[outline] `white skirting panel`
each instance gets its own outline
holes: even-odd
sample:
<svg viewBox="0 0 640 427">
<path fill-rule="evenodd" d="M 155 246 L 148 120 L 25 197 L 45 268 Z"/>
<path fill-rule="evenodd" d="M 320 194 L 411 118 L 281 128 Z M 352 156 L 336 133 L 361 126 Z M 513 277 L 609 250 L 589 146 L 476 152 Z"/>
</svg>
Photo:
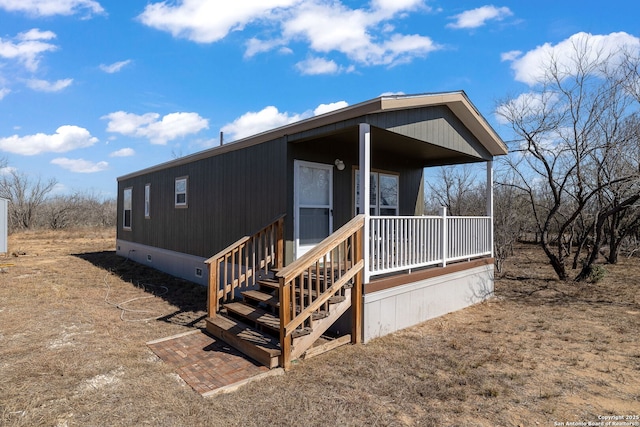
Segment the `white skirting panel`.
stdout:
<svg viewBox="0 0 640 427">
<path fill-rule="evenodd" d="M 116 243 L 116 254 L 127 258 L 138 263 L 143 264 L 177 277 L 199 284 L 204 285 L 208 285 L 208 270 L 207 266 L 204 262 L 206 258 L 199 257 L 177 252 L 130 242 L 118 239 Z"/>
<path fill-rule="evenodd" d="M 364 295 L 364 342 L 423 322 L 466 307 L 482 301 L 492 296 L 494 289 L 494 273 L 493 264 L 483 266 L 399 286 L 384 290 Z"/>
</svg>

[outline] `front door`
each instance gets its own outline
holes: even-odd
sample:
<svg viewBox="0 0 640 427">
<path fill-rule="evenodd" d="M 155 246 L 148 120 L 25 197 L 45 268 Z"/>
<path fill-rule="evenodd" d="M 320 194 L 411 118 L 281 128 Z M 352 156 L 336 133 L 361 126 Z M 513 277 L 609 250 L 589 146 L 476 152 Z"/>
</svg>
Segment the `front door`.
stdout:
<svg viewBox="0 0 640 427">
<path fill-rule="evenodd" d="M 329 165 L 295 160 L 294 165 L 294 228 L 295 256 L 297 259 L 332 233 L 332 210 L 333 206 L 332 179 L 333 165 Z"/>
</svg>

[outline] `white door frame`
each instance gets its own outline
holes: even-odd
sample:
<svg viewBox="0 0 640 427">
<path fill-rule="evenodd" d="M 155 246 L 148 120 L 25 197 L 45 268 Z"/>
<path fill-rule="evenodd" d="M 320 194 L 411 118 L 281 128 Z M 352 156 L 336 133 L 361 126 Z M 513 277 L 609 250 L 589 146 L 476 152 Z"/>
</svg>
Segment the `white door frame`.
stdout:
<svg viewBox="0 0 640 427">
<path fill-rule="evenodd" d="M 333 232 L 333 165 L 299 160 L 294 160 L 294 220 L 294 259 L 298 258 L 308 251 L 310 247 L 301 247 L 300 242 L 300 208 L 324 208 L 328 209 L 328 232 L 327 236 Z M 299 190 L 298 186 L 300 182 L 299 171 L 301 166 L 327 170 L 329 173 L 329 204 L 321 206 L 313 205 L 301 205 Z"/>
</svg>

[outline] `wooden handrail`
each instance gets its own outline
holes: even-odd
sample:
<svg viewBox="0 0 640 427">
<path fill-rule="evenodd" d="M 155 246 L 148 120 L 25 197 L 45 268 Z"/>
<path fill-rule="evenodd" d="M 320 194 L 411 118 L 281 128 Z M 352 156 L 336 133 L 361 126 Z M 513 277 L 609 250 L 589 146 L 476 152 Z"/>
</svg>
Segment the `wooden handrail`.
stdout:
<svg viewBox="0 0 640 427">
<path fill-rule="evenodd" d="M 364 260 L 360 260 L 359 262 L 329 288 L 324 293 L 327 298 L 319 298 L 317 299 L 300 313 L 284 327 L 286 335 L 289 335 L 297 328 L 310 316 L 316 311 L 321 308 L 328 298 L 341 288 L 347 284 L 364 266 Z"/>
<path fill-rule="evenodd" d="M 284 260 L 284 214 L 278 216 L 266 226 L 251 235 L 243 237 L 205 261 L 209 268 L 208 307 L 208 317 L 215 317 L 219 309 L 219 299 L 231 300 L 238 288 L 248 288 L 254 285 L 258 271 L 262 269 L 266 272 L 271 268 L 282 268 Z"/>
<path fill-rule="evenodd" d="M 364 268 L 362 244 L 365 215 L 358 215 L 342 227 L 291 264 L 277 272 L 276 276 L 279 281 L 281 365 L 289 370 L 292 353 L 293 334 L 298 328 L 311 325 L 312 315 L 323 309 L 328 310 L 329 300 L 336 295 L 347 296 L 345 289 L 348 284 L 353 284 L 351 295 L 351 304 L 353 313 L 352 334 L 352 342 L 356 343 L 361 341 L 362 289 L 362 276 Z M 295 354 L 301 354 L 301 350 L 297 349 Z"/>
<path fill-rule="evenodd" d="M 223 258 L 226 254 L 231 252 L 238 247 L 247 242 L 251 239 L 251 236 L 244 236 L 238 240 L 216 254 L 204 261 L 205 264 L 210 264 L 221 258 Z M 257 232 L 253 235 L 258 234 Z M 262 231 L 265 229 L 261 230 Z"/>
<path fill-rule="evenodd" d="M 224 255 L 230 252 L 237 247 L 246 242 L 250 240 L 251 238 L 264 232 L 286 216 L 286 214 L 281 214 L 268 223 L 269 224 L 258 231 L 249 235 L 245 236 L 241 238 L 224 249 L 220 251 L 205 261 L 205 264 L 210 264 L 215 260 L 224 257 Z"/>
<path fill-rule="evenodd" d="M 288 278 L 295 277 L 308 268 L 308 266 L 320 257 L 336 247 L 341 242 L 347 237 L 353 234 L 364 225 L 364 214 L 356 216 L 320 243 L 296 260 L 281 270 L 276 275 L 277 277 Z"/>
</svg>

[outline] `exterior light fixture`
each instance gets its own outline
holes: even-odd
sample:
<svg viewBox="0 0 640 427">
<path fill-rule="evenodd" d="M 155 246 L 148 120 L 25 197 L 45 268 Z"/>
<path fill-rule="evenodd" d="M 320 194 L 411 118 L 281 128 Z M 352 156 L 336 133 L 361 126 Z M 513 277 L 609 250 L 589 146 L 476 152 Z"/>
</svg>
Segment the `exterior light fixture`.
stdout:
<svg viewBox="0 0 640 427">
<path fill-rule="evenodd" d="M 339 159 L 336 159 L 334 163 L 336 167 L 339 171 L 341 171 L 345 169 L 345 165 L 343 161 Z"/>
</svg>

